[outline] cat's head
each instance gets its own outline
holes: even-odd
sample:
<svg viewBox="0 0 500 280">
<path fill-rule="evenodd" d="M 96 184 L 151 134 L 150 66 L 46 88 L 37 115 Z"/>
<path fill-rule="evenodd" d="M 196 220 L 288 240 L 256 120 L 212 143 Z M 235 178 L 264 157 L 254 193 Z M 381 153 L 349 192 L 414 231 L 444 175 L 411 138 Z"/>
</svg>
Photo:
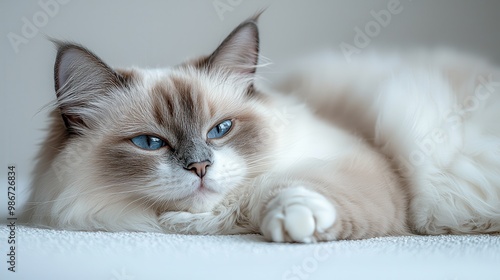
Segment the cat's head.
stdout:
<svg viewBox="0 0 500 280">
<path fill-rule="evenodd" d="M 55 82 L 58 108 L 66 130 L 66 139 L 60 155 L 54 159 L 67 171 L 63 179 L 68 184 L 80 184 L 90 182 L 88 188 L 130 197 L 130 201 L 136 200 L 162 210 L 208 211 L 229 191 L 244 183 L 259 165 L 259 159 L 269 146 L 270 135 L 265 133 L 267 113 L 263 108 L 265 98 L 255 90 L 253 84 L 255 71 L 258 60 L 258 31 L 255 17 L 240 24 L 211 55 L 187 62 L 173 68 L 149 70 L 139 69 L 117 70 L 111 68 L 89 50 L 77 45 L 60 43 L 55 65 Z"/>
</svg>

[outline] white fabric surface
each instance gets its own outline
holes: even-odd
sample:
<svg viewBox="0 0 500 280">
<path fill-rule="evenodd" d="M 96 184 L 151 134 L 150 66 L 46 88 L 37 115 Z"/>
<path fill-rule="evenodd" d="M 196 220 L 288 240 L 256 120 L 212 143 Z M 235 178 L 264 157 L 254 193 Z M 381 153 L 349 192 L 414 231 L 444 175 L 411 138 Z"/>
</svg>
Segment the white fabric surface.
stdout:
<svg viewBox="0 0 500 280">
<path fill-rule="evenodd" d="M 102 279 L 111 280 L 154 279 L 430 279 L 451 280 L 474 279 L 500 279 L 500 236 L 479 235 L 475 236 L 420 236 L 376 238 L 356 241 L 340 241 L 306 245 L 300 244 L 275 244 L 265 242 L 260 235 L 203 236 L 172 235 L 153 233 L 138 233 L 78 232 L 42 229 L 18 226 L 16 230 L 16 273 L 8 271 L 6 262 L 2 261 L 0 279 Z M 10 232 L 6 225 L 1 225 L 0 238 L 3 260 L 7 259 L 7 240 Z"/>
</svg>

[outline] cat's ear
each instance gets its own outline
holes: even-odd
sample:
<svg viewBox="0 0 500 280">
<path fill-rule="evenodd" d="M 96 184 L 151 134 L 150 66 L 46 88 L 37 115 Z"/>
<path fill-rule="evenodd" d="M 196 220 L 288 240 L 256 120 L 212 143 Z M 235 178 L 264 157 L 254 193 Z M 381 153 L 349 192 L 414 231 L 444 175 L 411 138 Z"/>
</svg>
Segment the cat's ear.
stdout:
<svg viewBox="0 0 500 280">
<path fill-rule="evenodd" d="M 106 98 L 112 89 L 123 86 L 124 79 L 117 73 L 104 63 L 101 59 L 85 48 L 75 44 L 55 42 L 58 48 L 54 69 L 55 88 L 57 97 L 57 104 L 59 108 L 63 119 L 68 130 L 77 132 L 83 128 L 88 127 L 90 122 L 97 117 L 96 114 L 104 108 L 99 108 L 99 101 Z"/>
<path fill-rule="evenodd" d="M 216 50 L 208 57 L 207 64 L 209 69 L 216 68 L 222 68 L 237 73 L 245 75 L 252 75 L 255 73 L 259 55 L 259 35 L 257 21 L 260 13 L 242 23 L 237 27 L 227 36 Z"/>
</svg>

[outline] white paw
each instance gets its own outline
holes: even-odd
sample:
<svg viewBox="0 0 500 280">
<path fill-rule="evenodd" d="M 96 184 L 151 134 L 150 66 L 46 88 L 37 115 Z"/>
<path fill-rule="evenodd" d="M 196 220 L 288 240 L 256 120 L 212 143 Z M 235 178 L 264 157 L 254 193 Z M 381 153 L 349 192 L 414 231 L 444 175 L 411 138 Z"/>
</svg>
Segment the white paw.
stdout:
<svg viewBox="0 0 500 280">
<path fill-rule="evenodd" d="M 270 201 L 265 210 L 263 219 L 261 225 L 261 231 L 265 237 L 275 242 L 297 242 L 310 243 L 316 241 L 314 233 L 322 233 L 334 224 L 336 217 L 336 212 L 333 205 L 324 196 L 320 194 L 302 187 L 294 187 L 282 190 L 277 196 Z"/>
</svg>

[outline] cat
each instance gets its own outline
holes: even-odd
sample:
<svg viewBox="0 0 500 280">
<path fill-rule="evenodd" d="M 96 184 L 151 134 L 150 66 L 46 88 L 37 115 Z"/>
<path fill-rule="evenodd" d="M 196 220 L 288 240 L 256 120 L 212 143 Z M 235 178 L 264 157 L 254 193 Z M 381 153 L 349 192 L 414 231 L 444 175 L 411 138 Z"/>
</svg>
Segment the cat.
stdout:
<svg viewBox="0 0 500 280">
<path fill-rule="evenodd" d="M 73 230 L 138 231 L 190 234 L 229 234 L 260 233 L 271 242 L 312 242 L 396 235 L 456 233 L 487 233 L 500 231 L 500 126 L 494 123 L 499 119 L 499 94 L 492 94 L 473 111 L 449 120 L 450 106 L 464 101 L 485 76 L 491 82 L 495 68 L 475 68 L 459 64 L 426 65 L 417 59 L 407 66 L 399 60 L 346 63 L 322 58 L 292 75 L 289 81 L 276 88 L 266 88 L 255 82 L 259 56 L 259 34 L 256 15 L 237 26 L 211 54 L 165 69 L 113 69 L 85 47 L 59 41 L 55 65 L 55 85 L 56 99 L 48 135 L 39 152 L 29 206 L 25 216 L 31 225 Z M 416 164 L 408 163 L 421 142 L 426 149 L 434 127 L 445 131 L 436 147 Z M 489 90 L 496 87 L 491 83 L 484 86 Z"/>
</svg>

